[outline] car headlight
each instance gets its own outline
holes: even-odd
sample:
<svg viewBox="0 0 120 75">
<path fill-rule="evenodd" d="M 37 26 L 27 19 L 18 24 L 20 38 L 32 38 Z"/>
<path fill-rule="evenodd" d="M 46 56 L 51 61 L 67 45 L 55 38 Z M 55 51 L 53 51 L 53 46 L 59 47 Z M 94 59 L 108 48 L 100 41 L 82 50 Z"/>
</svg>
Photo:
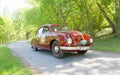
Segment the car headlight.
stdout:
<svg viewBox="0 0 120 75">
<path fill-rule="evenodd" d="M 68 38 L 67 41 L 68 44 L 71 44 L 72 43 L 72 39 L 70 38 Z"/>
<path fill-rule="evenodd" d="M 90 39 L 90 43 L 93 43 L 93 39 L 91 37 Z"/>
</svg>

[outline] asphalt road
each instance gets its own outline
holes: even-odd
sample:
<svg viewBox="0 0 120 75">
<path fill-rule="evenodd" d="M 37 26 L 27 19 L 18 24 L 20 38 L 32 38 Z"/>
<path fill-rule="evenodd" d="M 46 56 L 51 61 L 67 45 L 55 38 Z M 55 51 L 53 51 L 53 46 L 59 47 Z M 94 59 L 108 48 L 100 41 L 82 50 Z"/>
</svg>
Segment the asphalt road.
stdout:
<svg viewBox="0 0 120 75">
<path fill-rule="evenodd" d="M 76 53 L 66 53 L 64 58 L 62 59 L 58 59 L 53 57 L 51 53 L 48 51 L 41 50 L 39 51 L 33 51 L 31 48 L 30 44 L 25 41 L 18 41 L 20 42 L 15 42 L 11 44 L 8 45 L 11 49 L 13 53 L 14 53 L 24 60 L 25 62 L 29 63 L 29 65 L 35 68 L 42 73 L 37 73 L 37 75 L 68 75 L 120 75 L 120 54 L 110 53 L 95 51 L 90 50 L 84 55 L 80 55 Z"/>
</svg>

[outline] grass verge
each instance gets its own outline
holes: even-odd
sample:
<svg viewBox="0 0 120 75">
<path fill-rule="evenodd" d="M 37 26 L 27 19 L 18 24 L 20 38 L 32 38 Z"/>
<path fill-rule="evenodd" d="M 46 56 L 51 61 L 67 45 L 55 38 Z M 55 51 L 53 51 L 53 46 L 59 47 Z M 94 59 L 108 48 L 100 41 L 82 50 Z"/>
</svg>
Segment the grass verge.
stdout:
<svg viewBox="0 0 120 75">
<path fill-rule="evenodd" d="M 109 37 L 105 38 L 99 38 L 98 40 L 98 38 L 94 40 L 94 43 L 92 47 L 90 48 L 93 50 L 107 51 L 108 52 L 120 53 L 120 38 L 115 38 L 117 37 L 107 38 Z"/>
<path fill-rule="evenodd" d="M 0 75 L 32 75 L 32 74 L 28 68 L 24 65 L 23 64 L 21 60 L 15 56 L 13 56 L 11 51 L 10 50 L 10 49 L 5 46 L 0 46 Z"/>
</svg>

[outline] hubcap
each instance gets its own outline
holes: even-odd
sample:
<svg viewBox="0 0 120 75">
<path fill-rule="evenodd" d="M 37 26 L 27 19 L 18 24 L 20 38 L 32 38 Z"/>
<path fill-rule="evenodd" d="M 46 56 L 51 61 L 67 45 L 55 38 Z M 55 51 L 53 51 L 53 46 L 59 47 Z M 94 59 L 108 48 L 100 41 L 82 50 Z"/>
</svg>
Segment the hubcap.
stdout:
<svg viewBox="0 0 120 75">
<path fill-rule="evenodd" d="M 58 46 L 54 46 L 54 50 L 56 54 L 57 53 L 59 52 L 59 47 Z"/>
</svg>

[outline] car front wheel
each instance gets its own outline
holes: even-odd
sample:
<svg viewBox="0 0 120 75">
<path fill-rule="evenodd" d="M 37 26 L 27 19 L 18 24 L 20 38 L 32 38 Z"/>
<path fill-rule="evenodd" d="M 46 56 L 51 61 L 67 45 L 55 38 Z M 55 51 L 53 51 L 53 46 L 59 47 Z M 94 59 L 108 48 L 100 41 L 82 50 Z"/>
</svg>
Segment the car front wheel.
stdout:
<svg viewBox="0 0 120 75">
<path fill-rule="evenodd" d="M 82 51 L 78 51 L 78 54 L 83 54 L 83 55 L 89 50 L 86 50 Z"/>
<path fill-rule="evenodd" d="M 52 44 L 51 48 L 53 56 L 57 58 L 62 58 L 64 56 L 64 52 L 60 49 L 60 45 L 58 41 L 54 41 Z"/>
<path fill-rule="evenodd" d="M 38 48 L 33 46 L 31 46 L 34 51 L 38 51 Z"/>
</svg>

